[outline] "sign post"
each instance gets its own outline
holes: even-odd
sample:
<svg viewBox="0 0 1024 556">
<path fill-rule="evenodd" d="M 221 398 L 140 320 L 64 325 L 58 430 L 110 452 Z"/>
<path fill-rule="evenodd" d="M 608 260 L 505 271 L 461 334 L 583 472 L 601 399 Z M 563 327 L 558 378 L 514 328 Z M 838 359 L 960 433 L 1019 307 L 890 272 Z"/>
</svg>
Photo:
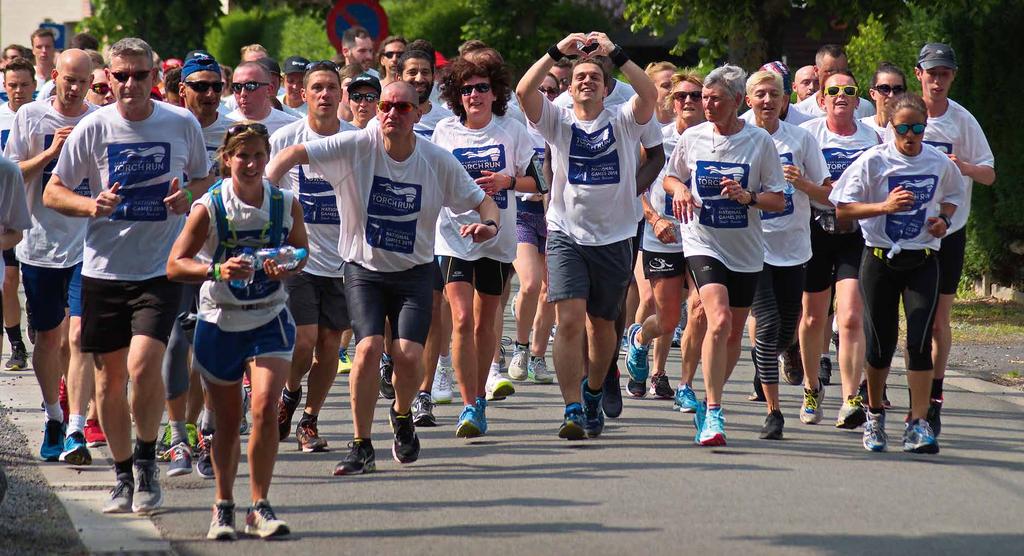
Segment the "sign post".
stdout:
<svg viewBox="0 0 1024 556">
<path fill-rule="evenodd" d="M 328 37 L 331 43 L 340 54 L 342 50 L 342 35 L 348 29 L 355 26 L 363 26 L 377 44 L 388 35 L 388 17 L 377 0 L 338 0 L 327 14 L 326 23 Z"/>
<path fill-rule="evenodd" d="M 65 25 L 49 21 L 45 21 L 39 25 L 39 28 L 50 29 L 55 34 L 55 49 L 62 50 L 66 48 L 66 30 Z"/>
</svg>

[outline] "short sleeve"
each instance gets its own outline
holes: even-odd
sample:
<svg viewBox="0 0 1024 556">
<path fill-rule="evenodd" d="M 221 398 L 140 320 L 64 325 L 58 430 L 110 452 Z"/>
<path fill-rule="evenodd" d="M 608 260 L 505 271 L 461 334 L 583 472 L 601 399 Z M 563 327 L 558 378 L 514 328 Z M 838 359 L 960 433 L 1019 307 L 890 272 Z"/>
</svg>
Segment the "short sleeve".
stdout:
<svg viewBox="0 0 1024 556">
<path fill-rule="evenodd" d="M 352 138 L 353 134 L 338 134 L 325 138 L 303 143 L 305 147 L 309 161 L 310 170 L 314 173 L 322 176 L 330 183 L 336 187 L 344 178 L 343 161 L 353 149 L 354 145 Z"/>
<path fill-rule="evenodd" d="M 13 162 L 22 162 L 30 158 L 28 154 L 29 150 L 28 139 L 30 135 L 29 127 L 30 123 L 25 116 L 27 111 L 19 111 L 14 118 L 8 139 L 4 151 L 4 155 Z"/>
<path fill-rule="evenodd" d="M 662 132 L 662 127 L 658 121 L 656 115 L 652 115 L 651 119 L 645 124 L 642 127 L 641 137 L 640 141 L 642 146 L 647 149 L 663 144 L 664 140 Z"/>
<path fill-rule="evenodd" d="M 434 162 L 438 170 L 438 175 L 444 184 L 448 184 L 445 190 L 444 206 L 449 207 L 452 211 L 458 213 L 465 212 L 475 209 L 483 200 L 485 193 L 474 181 L 454 156 L 437 156 Z"/>
<path fill-rule="evenodd" d="M 866 153 L 853 162 L 843 173 L 835 183 L 828 199 L 835 206 L 841 203 L 870 202 L 867 193 L 869 176 L 868 167 L 869 162 L 875 157 L 872 153 Z"/>
<path fill-rule="evenodd" d="M 940 189 L 939 202 L 953 204 L 959 207 L 963 206 L 966 200 L 965 195 L 966 191 L 964 185 L 959 169 L 948 157 L 942 154 L 939 164 L 942 165 L 943 170 L 940 174 L 939 191 Z"/>
<path fill-rule="evenodd" d="M 210 171 L 210 163 L 209 156 L 206 150 L 201 128 L 197 120 L 193 117 L 187 117 L 186 139 L 186 143 L 188 151 L 188 157 L 186 163 L 185 173 L 191 180 L 208 178 Z"/>
<path fill-rule="evenodd" d="M 567 109 L 557 107 L 545 98 L 542 103 L 541 118 L 534 126 L 543 137 L 547 143 L 554 145 L 561 145 L 563 136 L 566 132 L 567 127 L 563 119 L 563 115 Z"/>
<path fill-rule="evenodd" d="M 513 147 L 515 155 L 515 162 L 514 175 L 525 174 L 535 153 L 532 142 L 526 127 L 516 120 L 510 120 L 510 131 L 514 142 Z"/>
<path fill-rule="evenodd" d="M 667 175 L 686 183 L 690 183 L 690 171 L 686 164 L 688 142 L 685 133 L 679 140 L 667 164 Z"/>
<path fill-rule="evenodd" d="M 22 173 L 15 163 L 7 161 L 0 161 L 0 228 L 8 230 L 26 230 L 32 228 L 32 221 L 28 210 L 24 183 Z"/>
<path fill-rule="evenodd" d="M 806 178 L 816 185 L 822 185 L 830 176 L 824 156 L 815 138 L 808 132 L 802 129 L 797 132 L 801 135 L 802 150 L 803 162 L 802 160 L 803 171 Z"/>
<path fill-rule="evenodd" d="M 994 168 L 994 156 L 986 137 L 980 125 L 974 117 L 974 116 L 968 113 L 966 124 L 966 141 L 963 159 L 972 164 Z"/>
</svg>

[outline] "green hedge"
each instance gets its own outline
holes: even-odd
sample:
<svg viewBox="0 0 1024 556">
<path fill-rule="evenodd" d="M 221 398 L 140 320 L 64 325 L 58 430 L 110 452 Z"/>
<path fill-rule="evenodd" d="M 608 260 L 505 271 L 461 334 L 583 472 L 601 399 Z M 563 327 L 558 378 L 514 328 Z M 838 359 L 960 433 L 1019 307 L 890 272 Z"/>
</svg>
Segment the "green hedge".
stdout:
<svg viewBox="0 0 1024 556">
<path fill-rule="evenodd" d="M 255 10 L 251 11 L 235 10 L 220 19 L 217 25 L 207 34 L 205 42 L 207 49 L 220 61 L 229 65 L 237 65 L 240 59 L 240 48 L 249 44 L 258 43 L 266 47 L 272 57 L 280 62 L 288 56 L 299 55 L 312 59 L 331 59 L 336 53 L 327 37 L 324 20 L 307 13 L 296 13 L 289 9 L 283 8 L 270 11 Z"/>
</svg>

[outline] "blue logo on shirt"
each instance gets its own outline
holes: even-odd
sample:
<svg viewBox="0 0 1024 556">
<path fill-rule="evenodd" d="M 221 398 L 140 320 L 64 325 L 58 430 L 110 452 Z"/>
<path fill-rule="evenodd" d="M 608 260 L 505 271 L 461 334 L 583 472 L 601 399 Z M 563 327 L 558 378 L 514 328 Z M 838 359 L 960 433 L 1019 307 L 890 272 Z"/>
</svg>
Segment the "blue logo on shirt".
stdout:
<svg viewBox="0 0 1024 556">
<path fill-rule="evenodd" d="M 170 143 L 164 142 L 141 142 L 139 143 L 117 144 L 109 145 L 107 153 L 108 158 L 109 184 L 120 183 L 122 187 L 147 181 L 164 175 L 170 172 Z"/>
<path fill-rule="evenodd" d="M 239 301 L 253 301 L 267 298 L 281 287 L 281 281 L 268 279 L 264 270 L 261 266 L 256 268 L 253 280 L 244 288 L 229 287 L 232 293 Z M 237 231 L 238 245 L 225 251 L 225 260 L 234 257 L 241 255 L 246 248 L 253 250 L 268 247 L 269 240 L 262 231 L 255 230 Z M 288 237 L 289 232 L 288 228 L 282 228 L 282 238 Z"/>
<path fill-rule="evenodd" d="M 10 132 L 9 128 L 4 130 L 0 130 L 0 150 L 5 149 L 8 139 Z"/>
<path fill-rule="evenodd" d="M 822 151 L 832 180 L 838 180 L 844 171 L 862 154 L 867 150 L 867 147 L 857 149 L 825 148 Z"/>
<path fill-rule="evenodd" d="M 895 175 L 887 177 L 889 192 L 900 186 L 914 194 L 914 203 L 910 209 L 902 212 L 886 215 L 885 227 L 886 235 L 894 242 L 913 239 L 920 235 L 925 227 L 927 219 L 927 204 L 933 199 L 938 183 L 938 177 L 934 175 L 910 175 L 906 176 Z"/>
<path fill-rule="evenodd" d="M 745 228 L 748 224 L 748 208 L 734 201 L 721 196 L 722 184 L 722 179 L 731 179 L 739 183 L 743 189 L 748 189 L 749 164 L 741 163 L 714 161 L 702 161 L 698 160 L 695 175 L 696 188 L 701 198 L 701 207 L 699 221 L 703 225 L 716 228 Z"/>
<path fill-rule="evenodd" d="M 416 236 L 416 220 L 396 221 L 372 217 L 368 217 L 365 232 L 367 243 L 372 247 L 404 254 L 410 254 L 414 251 Z"/>
<path fill-rule="evenodd" d="M 369 196 L 367 211 L 369 215 L 382 216 L 406 216 L 418 213 L 421 209 L 421 197 L 422 185 L 396 182 L 384 177 L 374 176 Z"/>
<path fill-rule="evenodd" d="M 298 166 L 299 201 L 303 211 L 304 222 L 310 224 L 322 224 L 339 225 L 340 221 L 335 194 L 330 184 L 325 179 L 314 177 L 307 177 L 302 165 Z"/>
<path fill-rule="evenodd" d="M 166 220 L 168 215 L 166 206 L 163 201 L 168 195 L 170 188 L 170 182 L 163 182 L 155 184 L 143 185 L 123 186 L 118 190 L 118 194 L 122 199 L 113 212 L 109 217 L 110 220 L 139 221 L 153 222 Z"/>
<path fill-rule="evenodd" d="M 569 184 L 603 185 L 616 184 L 620 182 L 620 171 L 618 153 L 615 147 L 616 142 L 613 128 L 610 124 L 591 133 L 581 130 L 574 123 L 571 128 L 572 134 L 570 141 L 568 177 Z"/>
<path fill-rule="evenodd" d="M 506 160 L 504 144 L 477 147 L 455 148 L 452 152 L 473 179 L 484 177 L 483 170 L 498 173 L 506 167 Z M 508 208 L 508 198 L 507 191 L 503 190 L 494 194 L 493 199 L 500 209 Z"/>
</svg>

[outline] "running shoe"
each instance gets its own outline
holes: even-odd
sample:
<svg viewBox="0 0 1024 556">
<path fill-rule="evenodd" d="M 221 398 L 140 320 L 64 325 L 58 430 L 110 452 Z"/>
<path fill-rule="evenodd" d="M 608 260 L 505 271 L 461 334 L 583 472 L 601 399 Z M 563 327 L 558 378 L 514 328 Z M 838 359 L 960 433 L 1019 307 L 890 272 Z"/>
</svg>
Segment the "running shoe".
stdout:
<svg viewBox="0 0 1024 556">
<path fill-rule="evenodd" d="M 475 403 L 477 411 L 477 418 L 482 434 L 487 435 L 488 425 L 486 417 L 486 412 L 487 402 L 485 398 L 477 397 Z"/>
<path fill-rule="evenodd" d="M 43 441 L 40 448 L 40 456 L 43 461 L 52 462 L 58 462 L 64 449 L 66 426 L 62 421 L 48 419 L 44 426 Z"/>
<path fill-rule="evenodd" d="M 833 322 L 833 332 L 831 338 L 833 344 L 837 354 L 839 351 L 840 337 L 838 332 L 836 319 L 834 317 Z"/>
<path fill-rule="evenodd" d="M 612 419 L 617 418 L 621 415 L 623 408 L 620 380 L 620 373 L 616 364 L 613 363 L 613 367 L 606 375 L 602 387 L 603 395 L 602 402 L 602 406 L 605 416 Z"/>
<path fill-rule="evenodd" d="M 394 439 L 392 453 L 396 462 L 403 464 L 407 464 L 415 462 L 418 458 L 420 450 L 420 442 L 416 434 L 411 412 L 405 415 L 398 415 L 393 406 L 389 408 L 389 423 L 394 434 Z"/>
<path fill-rule="evenodd" d="M 937 439 L 941 431 L 941 412 L 943 401 L 944 400 L 932 398 L 930 401 L 929 407 L 926 418 L 934 436 Z"/>
<path fill-rule="evenodd" d="M 636 337 L 642 328 L 640 324 L 633 323 L 628 330 L 626 335 L 628 348 L 626 362 L 627 370 L 631 378 L 637 382 L 645 382 L 649 375 L 650 369 L 648 358 L 649 347 L 645 345 L 638 345 L 636 341 Z"/>
<path fill-rule="evenodd" d="M 58 399 L 63 415 L 63 422 L 66 426 L 69 422 L 70 414 L 69 399 L 66 380 L 64 376 L 62 376 L 59 381 L 59 390 Z"/>
<path fill-rule="evenodd" d="M 245 380 L 243 380 L 242 399 L 242 409 L 241 420 L 239 430 L 239 435 L 247 435 L 250 431 L 250 424 L 248 420 L 248 415 L 251 403 L 251 386 L 246 387 Z"/>
<path fill-rule="evenodd" d="M 706 402 L 698 402 L 694 412 L 694 423 L 695 429 L 694 444 L 701 444 L 701 439 L 705 426 L 707 413 Z"/>
<path fill-rule="evenodd" d="M 903 448 L 905 452 L 925 454 L 935 454 L 939 453 L 939 445 L 931 427 L 926 419 L 916 419 L 907 424 L 903 438 Z"/>
<path fill-rule="evenodd" d="M 294 400 L 289 400 L 285 395 L 286 390 L 284 387 L 278 400 L 278 412 L 279 440 L 283 441 L 289 436 L 291 429 L 291 423 L 295 412 L 301 400 L 302 391 L 301 386 Z"/>
<path fill-rule="evenodd" d="M 685 413 L 694 413 L 700 405 L 696 398 L 695 393 L 689 385 L 682 384 L 676 390 L 674 396 L 673 409 Z"/>
<path fill-rule="evenodd" d="M 658 374 L 652 375 L 652 383 L 649 392 L 651 395 L 659 399 L 673 399 L 675 392 L 670 384 L 666 374 L 662 373 Z"/>
<path fill-rule="evenodd" d="M 800 421 L 805 424 L 818 424 L 823 418 L 823 409 L 822 404 L 824 396 L 824 385 L 820 384 L 817 391 L 808 388 L 804 388 L 804 398 L 800 413 Z"/>
<path fill-rule="evenodd" d="M 434 403 L 439 405 L 450 404 L 453 396 L 452 385 L 453 368 L 443 366 L 439 363 L 436 369 L 431 390 L 431 397 Z"/>
<path fill-rule="evenodd" d="M 133 477 L 131 473 L 118 473 L 115 484 L 111 491 L 111 495 L 110 499 L 102 508 L 102 513 L 129 513 L 132 511 L 135 486 Z"/>
<path fill-rule="evenodd" d="M 350 451 L 336 466 L 333 473 L 336 476 L 363 474 L 376 471 L 375 460 L 375 452 L 371 443 L 369 440 L 354 440 L 348 444 Z"/>
<path fill-rule="evenodd" d="M 628 332 L 623 334 L 622 338 L 620 340 L 620 346 L 619 355 L 627 355 L 629 348 L 629 343 Z"/>
<path fill-rule="evenodd" d="M 135 460 L 134 464 L 135 474 L 135 491 L 131 509 L 136 513 L 143 514 L 151 512 L 159 508 L 162 504 L 162 492 L 159 479 L 159 469 L 155 460 Z"/>
<path fill-rule="evenodd" d="M 676 348 L 681 347 L 681 340 L 683 332 L 683 328 L 677 325 L 673 333 L 671 343 L 671 347 Z"/>
<path fill-rule="evenodd" d="M 275 515 L 274 511 L 267 500 L 261 499 L 248 509 L 246 518 L 245 533 L 263 538 L 279 537 L 288 535 L 291 532 L 289 526 Z"/>
<path fill-rule="evenodd" d="M 783 371 L 783 375 L 787 383 L 791 385 L 798 385 L 802 384 L 804 377 L 804 370 L 801 358 L 800 349 L 798 344 L 793 344 L 791 347 L 779 355 L 779 363 Z"/>
<path fill-rule="evenodd" d="M 708 409 L 700 436 L 700 444 L 703 446 L 726 446 L 726 437 L 724 427 L 725 422 L 722 408 Z"/>
<path fill-rule="evenodd" d="M 885 432 L 885 413 L 874 413 L 869 411 L 867 414 L 863 436 L 863 445 L 866 450 L 876 452 L 881 452 L 886 450 L 887 446 L 887 436 Z"/>
<path fill-rule="evenodd" d="M 417 396 L 412 405 L 413 415 L 413 422 L 418 427 L 433 427 L 437 426 L 436 418 L 433 414 L 434 404 L 429 393 L 425 392 L 420 392 Z"/>
<path fill-rule="evenodd" d="M 849 396 L 840 409 L 837 417 L 836 428 L 853 430 L 861 426 L 866 420 L 866 412 L 863 403 L 863 398 L 859 395 L 854 396 Z"/>
<path fill-rule="evenodd" d="M 84 427 L 84 436 L 87 442 L 87 446 L 91 448 L 105 446 L 107 442 L 105 435 L 97 419 L 88 419 Z"/>
<path fill-rule="evenodd" d="M 784 417 L 781 411 L 777 409 L 771 412 L 767 415 L 763 426 L 760 433 L 760 439 L 771 440 L 783 440 Z"/>
<path fill-rule="evenodd" d="M 234 517 L 235 507 L 235 503 L 228 501 L 219 501 L 213 507 L 211 523 L 206 538 L 209 540 L 237 540 L 237 533 L 235 529 L 235 521 Z"/>
<path fill-rule="evenodd" d="M 645 397 L 647 393 L 647 386 L 646 381 L 636 381 L 630 376 L 627 380 L 627 388 L 626 386 L 627 395 L 631 398 L 637 399 Z"/>
<path fill-rule="evenodd" d="M 383 354 L 380 361 L 380 393 L 383 398 L 390 400 L 395 400 L 395 391 L 393 383 L 393 372 L 394 372 L 392 359 L 388 354 Z"/>
<path fill-rule="evenodd" d="M 525 381 L 528 377 L 529 353 L 525 346 L 516 345 L 508 370 L 509 378 L 516 381 Z"/>
<path fill-rule="evenodd" d="M 477 416 L 478 411 L 476 405 L 466 405 L 460 415 L 456 431 L 456 437 L 461 438 L 473 438 L 481 436 L 483 432 Z"/>
<path fill-rule="evenodd" d="M 337 370 L 337 374 L 345 375 L 351 373 L 353 363 L 346 349 L 342 347 L 339 351 L 339 362 Z"/>
<path fill-rule="evenodd" d="M 485 387 L 486 397 L 487 401 L 498 400 L 502 400 L 515 393 L 515 388 L 512 382 L 500 374 L 498 370 L 492 367 L 488 376 Z"/>
<path fill-rule="evenodd" d="M 830 381 L 833 369 L 833 367 L 830 358 L 826 355 L 820 357 L 818 374 L 819 382 L 823 385 L 830 385 Z"/>
<path fill-rule="evenodd" d="M 328 444 L 326 440 L 319 435 L 317 421 L 315 420 L 301 420 L 297 425 L 295 431 L 298 449 L 305 453 L 316 453 L 328 451 Z"/>
<path fill-rule="evenodd" d="M 59 460 L 73 466 L 87 466 L 92 464 L 92 457 L 85 440 L 84 433 L 76 431 L 66 436 L 63 450 L 59 456 Z"/>
<path fill-rule="evenodd" d="M 559 438 L 570 440 L 581 440 L 585 438 L 586 434 L 584 426 L 584 416 L 581 404 L 577 403 L 572 403 L 566 406 L 563 421 L 558 434 Z"/>
<path fill-rule="evenodd" d="M 172 429 L 169 423 L 165 423 L 156 446 L 157 459 L 164 462 L 169 461 L 169 450 L 171 449 Z"/>
<path fill-rule="evenodd" d="M 12 346 L 12 353 L 5 366 L 5 370 L 12 371 L 23 371 L 28 369 L 28 354 L 25 345 L 19 342 Z"/>
<path fill-rule="evenodd" d="M 503 336 L 500 340 L 498 348 L 498 353 L 499 357 L 497 362 L 499 367 L 499 372 L 503 373 L 507 372 L 508 368 L 506 358 L 508 351 L 513 346 L 514 342 L 511 337 Z"/>
<path fill-rule="evenodd" d="M 171 477 L 190 474 L 192 471 L 192 450 L 186 442 L 180 442 L 169 450 L 170 460 L 167 473 L 168 477 Z"/>
<path fill-rule="evenodd" d="M 551 384 L 554 380 L 554 374 L 547 368 L 546 361 L 544 357 L 531 356 L 528 369 L 528 379 L 537 384 Z"/>
<path fill-rule="evenodd" d="M 603 391 L 597 394 L 590 393 L 587 388 L 587 380 L 585 379 L 581 382 L 582 404 L 584 420 L 584 429 L 588 437 L 594 438 L 600 435 L 604 427 L 604 414 L 601 401 L 604 395 Z"/>
<path fill-rule="evenodd" d="M 215 477 L 211 456 L 212 444 L 214 435 L 200 435 L 194 459 L 195 463 L 195 467 L 197 474 L 205 479 L 211 479 Z"/>
</svg>

